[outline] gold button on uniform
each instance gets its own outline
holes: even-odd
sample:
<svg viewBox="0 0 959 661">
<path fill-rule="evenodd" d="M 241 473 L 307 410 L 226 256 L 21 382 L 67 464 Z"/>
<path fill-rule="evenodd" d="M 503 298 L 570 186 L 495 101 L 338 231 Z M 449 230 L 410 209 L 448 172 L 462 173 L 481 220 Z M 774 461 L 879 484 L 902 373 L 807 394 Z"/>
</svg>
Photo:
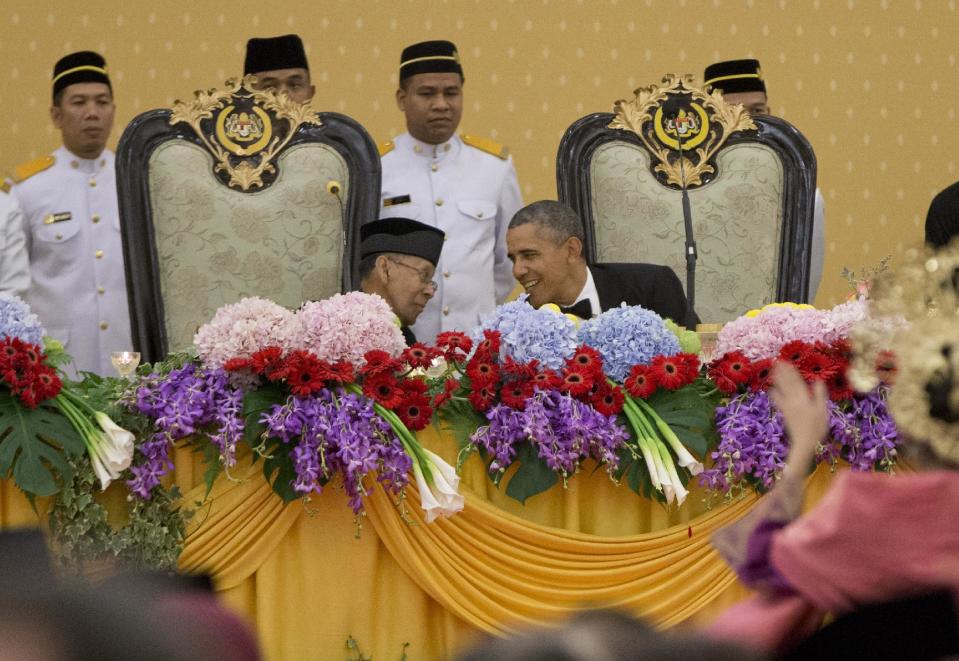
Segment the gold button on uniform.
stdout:
<svg viewBox="0 0 959 661">
<path fill-rule="evenodd" d="M 92 187 L 96 187 L 96 181 L 95 179 L 91 179 L 89 182 L 89 186 Z"/>
<path fill-rule="evenodd" d="M 96 224 L 97 223 L 99 223 L 101 218 L 100 217 L 98 214 L 94 214 L 92 217 L 92 222 Z"/>
<path fill-rule="evenodd" d="M 434 163 L 431 165 L 431 169 L 434 173 L 435 172 L 438 170 L 438 164 Z"/>
<path fill-rule="evenodd" d="M 101 250 L 97 250 L 95 253 L 95 257 L 98 259 L 102 259 L 103 255 L 103 251 Z"/>
<path fill-rule="evenodd" d="M 447 306 L 448 307 L 444 307 L 442 311 L 443 315 L 445 316 L 449 314 L 449 307 Z"/>
<path fill-rule="evenodd" d="M 444 233 L 444 237 L 443 238 L 444 242 L 447 241 L 448 237 L 448 235 Z"/>
<path fill-rule="evenodd" d="M 414 145 L 414 151 L 417 153 L 421 153 L 422 151 L 422 147 L 419 145 Z"/>
<path fill-rule="evenodd" d="M 438 206 L 438 207 L 443 205 L 443 200 L 442 198 L 438 198 L 435 202 L 436 206 Z"/>
<path fill-rule="evenodd" d="M 449 270 L 444 270 L 443 272 L 443 276 L 444 278 L 448 278 L 450 275 L 450 274 Z"/>
<path fill-rule="evenodd" d="M 448 143 L 444 145 L 444 151 L 449 151 L 451 147 L 449 143 Z"/>
<path fill-rule="evenodd" d="M 98 294 L 102 295 L 105 294 L 105 289 L 101 286 L 102 287 L 98 287 L 97 292 L 98 290 Z"/>
<path fill-rule="evenodd" d="M 101 322 L 100 325 L 100 329 L 105 331 L 106 330 L 108 329 L 108 323 L 106 322 Z"/>
<path fill-rule="evenodd" d="M 58 234 L 60 233 L 56 234 L 56 238 L 57 240 L 61 240 L 62 238 L 62 234 Z"/>
<path fill-rule="evenodd" d="M 78 161 L 74 160 L 72 161 L 71 162 L 71 167 L 75 169 L 79 167 L 79 165 Z"/>
</svg>

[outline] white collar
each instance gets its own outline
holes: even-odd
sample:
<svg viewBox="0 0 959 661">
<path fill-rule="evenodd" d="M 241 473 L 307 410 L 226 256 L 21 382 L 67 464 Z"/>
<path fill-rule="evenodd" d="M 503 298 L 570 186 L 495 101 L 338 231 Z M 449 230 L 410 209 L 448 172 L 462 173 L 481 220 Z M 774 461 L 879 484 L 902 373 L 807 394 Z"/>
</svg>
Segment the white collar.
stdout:
<svg viewBox="0 0 959 661">
<path fill-rule="evenodd" d="M 588 300 L 590 303 L 593 317 L 598 316 L 601 312 L 599 297 L 591 271 L 587 265 L 587 277 L 583 288 L 574 301 L 574 304 L 583 300 Z"/>
</svg>

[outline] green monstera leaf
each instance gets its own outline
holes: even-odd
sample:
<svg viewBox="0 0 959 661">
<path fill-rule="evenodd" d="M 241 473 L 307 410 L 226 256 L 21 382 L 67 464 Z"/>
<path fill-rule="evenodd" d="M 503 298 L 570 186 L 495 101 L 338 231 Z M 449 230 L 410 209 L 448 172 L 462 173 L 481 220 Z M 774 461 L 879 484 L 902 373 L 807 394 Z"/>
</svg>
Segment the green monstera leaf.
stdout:
<svg viewBox="0 0 959 661">
<path fill-rule="evenodd" d="M 12 476 L 17 486 L 29 496 L 51 496 L 59 490 L 58 477 L 65 481 L 72 478 L 73 470 L 65 455 L 79 456 L 85 451 L 85 445 L 80 435 L 56 407 L 46 404 L 33 409 L 24 408 L 10 392 L 0 392 L 0 476 L 8 477 Z"/>
</svg>

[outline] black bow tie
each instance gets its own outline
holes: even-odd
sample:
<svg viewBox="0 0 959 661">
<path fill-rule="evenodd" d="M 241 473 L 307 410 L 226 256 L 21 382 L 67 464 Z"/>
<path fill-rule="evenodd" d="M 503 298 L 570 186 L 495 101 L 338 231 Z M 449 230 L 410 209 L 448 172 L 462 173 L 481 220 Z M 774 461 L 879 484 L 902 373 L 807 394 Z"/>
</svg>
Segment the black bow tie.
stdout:
<svg viewBox="0 0 959 661">
<path fill-rule="evenodd" d="M 592 307 L 589 299 L 584 299 L 575 303 L 571 306 L 567 307 L 560 306 L 561 312 L 565 314 L 572 314 L 582 319 L 588 319 L 592 318 Z"/>
</svg>

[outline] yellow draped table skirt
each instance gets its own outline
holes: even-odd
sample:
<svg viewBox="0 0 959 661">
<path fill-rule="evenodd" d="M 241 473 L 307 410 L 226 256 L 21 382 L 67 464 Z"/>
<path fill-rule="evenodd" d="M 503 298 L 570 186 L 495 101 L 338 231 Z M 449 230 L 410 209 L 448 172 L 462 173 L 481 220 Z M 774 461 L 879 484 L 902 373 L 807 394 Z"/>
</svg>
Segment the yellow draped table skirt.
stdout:
<svg viewBox="0 0 959 661">
<path fill-rule="evenodd" d="M 320 495 L 284 506 L 263 478 L 260 465 L 241 460 L 230 476 L 220 476 L 204 505 L 195 512 L 180 563 L 182 570 L 209 572 L 224 600 L 255 624 L 268 660 L 346 659 L 346 640 L 352 636 L 365 656 L 386 660 L 399 659 L 405 650 L 410 660 L 448 658 L 482 633 L 503 634 L 532 625 L 547 624 L 581 608 L 612 607 L 626 610 L 664 627 L 702 625 L 748 593 L 708 543 L 712 532 L 750 511 L 757 497 L 706 506 L 704 491 L 694 487 L 683 507 L 667 509 L 611 482 L 604 471 L 588 468 L 570 480 L 566 489 L 557 486 L 520 504 L 490 483 L 480 457 L 473 456 L 463 465 L 461 489 L 467 498 L 464 510 L 451 518 L 425 524 L 415 488 L 408 488 L 402 509 L 374 482 L 365 501 L 367 515 L 356 522 L 343 491 L 331 483 Z M 184 450 L 175 451 L 175 481 L 183 490 L 186 507 L 204 499 L 203 470 L 197 457 Z M 0 527 L 37 525 L 38 516 L 11 483 L 0 481 Z M 455 465 L 457 447 L 450 436 L 430 427 L 419 434 L 421 442 Z M 822 467 L 810 481 L 807 501 L 816 501 L 829 483 L 830 471 Z"/>
</svg>

